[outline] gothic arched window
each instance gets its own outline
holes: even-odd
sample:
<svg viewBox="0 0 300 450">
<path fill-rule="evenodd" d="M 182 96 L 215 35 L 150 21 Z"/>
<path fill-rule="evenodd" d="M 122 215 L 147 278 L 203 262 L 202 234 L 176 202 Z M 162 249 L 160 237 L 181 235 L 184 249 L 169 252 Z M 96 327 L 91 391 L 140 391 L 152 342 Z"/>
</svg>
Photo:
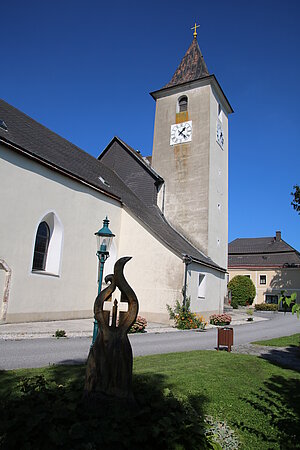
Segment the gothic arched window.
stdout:
<svg viewBox="0 0 300 450">
<path fill-rule="evenodd" d="M 188 100 L 187 96 L 181 96 L 183 97 L 179 98 L 178 103 L 178 108 L 179 112 L 182 112 L 187 111 L 188 105 Z"/>
<path fill-rule="evenodd" d="M 37 230 L 35 244 L 33 262 L 32 266 L 32 270 L 38 270 L 45 271 L 48 249 L 50 236 L 50 232 L 48 224 L 43 220 L 39 225 Z"/>
</svg>

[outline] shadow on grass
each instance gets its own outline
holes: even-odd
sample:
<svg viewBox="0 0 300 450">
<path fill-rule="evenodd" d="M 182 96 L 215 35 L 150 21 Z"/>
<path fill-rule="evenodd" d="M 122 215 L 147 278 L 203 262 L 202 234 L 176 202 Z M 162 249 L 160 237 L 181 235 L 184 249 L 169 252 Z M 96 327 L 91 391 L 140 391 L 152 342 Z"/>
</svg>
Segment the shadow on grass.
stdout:
<svg viewBox="0 0 300 450">
<path fill-rule="evenodd" d="M 85 404 L 82 396 L 85 371 L 85 366 L 52 366 L 46 369 L 34 372 L 36 376 L 29 378 L 16 377 L 12 372 L 0 372 L 0 382 L 10 387 L 11 392 L 4 393 L 0 400 L 0 448 L 6 450 L 19 448 L 44 450 L 64 448 L 81 449 L 133 449 L 138 448 L 149 449 L 207 449 L 206 443 L 203 410 L 205 398 L 199 396 L 191 402 L 174 398 L 170 390 L 166 385 L 164 376 L 159 374 L 142 374 L 134 376 L 134 390 L 136 405 L 128 405 L 124 402 L 108 400 L 104 403 L 99 403 L 99 408 L 91 408 Z"/>
<path fill-rule="evenodd" d="M 294 370 L 300 372 L 300 348 L 292 345 L 291 346 L 280 348 L 281 347 L 273 348 L 268 350 L 266 349 L 266 353 L 261 354 L 261 358 L 266 360 L 275 365 L 286 368 Z"/>
<path fill-rule="evenodd" d="M 270 433 L 266 434 L 256 429 L 255 425 L 252 427 L 246 426 L 243 422 L 235 423 L 236 427 L 259 436 L 261 440 L 268 444 L 267 448 L 271 449 L 275 447 L 284 450 L 300 449 L 300 379 L 287 379 L 281 376 L 277 377 L 273 376 L 264 383 L 264 387 L 253 393 L 242 399 L 269 420 L 269 427 L 274 430 L 274 438 L 270 437 Z M 259 414 L 256 419 L 259 420 Z"/>
</svg>

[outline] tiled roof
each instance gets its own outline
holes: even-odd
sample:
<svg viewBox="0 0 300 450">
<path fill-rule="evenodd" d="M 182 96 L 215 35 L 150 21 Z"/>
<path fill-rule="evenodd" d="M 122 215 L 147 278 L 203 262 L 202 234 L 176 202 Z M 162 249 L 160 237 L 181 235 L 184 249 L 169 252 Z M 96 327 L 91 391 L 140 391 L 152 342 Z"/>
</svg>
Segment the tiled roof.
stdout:
<svg viewBox="0 0 300 450">
<path fill-rule="evenodd" d="M 99 191 L 114 198 L 119 201 L 141 220 L 152 233 L 179 256 L 187 254 L 200 263 L 224 271 L 209 258 L 197 249 L 175 230 L 165 219 L 156 205 L 146 206 L 128 187 L 116 174 L 102 163 L 78 147 L 53 132 L 2 100 L 0 100 L 0 119 L 6 121 L 7 131 L 0 127 L 0 142 L 6 143 L 17 151 L 21 151 L 25 156 L 29 156 L 53 169 L 61 172 L 66 175 L 88 184 Z"/>
<path fill-rule="evenodd" d="M 281 239 L 280 233 L 275 237 L 249 238 L 242 238 L 236 239 L 229 244 L 228 249 L 228 267 L 279 267 L 300 266 L 300 255 L 298 251 Z"/>
<path fill-rule="evenodd" d="M 164 86 L 166 87 L 175 86 L 182 83 L 192 81 L 204 77 L 209 76 L 208 70 L 196 38 L 194 38 L 190 46 L 173 76 L 169 83 Z"/>
</svg>

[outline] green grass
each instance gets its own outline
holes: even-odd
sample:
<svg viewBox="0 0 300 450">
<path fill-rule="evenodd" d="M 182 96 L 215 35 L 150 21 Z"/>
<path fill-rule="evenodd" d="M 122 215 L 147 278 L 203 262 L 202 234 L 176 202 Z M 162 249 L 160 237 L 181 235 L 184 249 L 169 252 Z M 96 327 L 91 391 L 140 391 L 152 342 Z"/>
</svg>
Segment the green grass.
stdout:
<svg viewBox="0 0 300 450">
<path fill-rule="evenodd" d="M 293 449 L 300 448 L 300 373 L 282 368 L 256 356 L 234 354 L 225 352 L 201 351 L 192 352 L 150 356 L 134 358 L 134 382 L 136 386 L 142 378 L 145 388 L 150 391 L 155 386 L 162 390 L 169 388 L 177 398 L 184 399 L 198 411 L 202 414 L 211 415 L 217 419 L 224 420 L 238 433 L 243 449 Z M 84 366 L 53 366 L 48 368 L 0 372 L 0 396 L 10 391 L 14 394 L 18 392 L 17 383 L 25 376 L 33 376 L 42 374 L 50 380 L 54 380 L 58 383 L 71 386 L 73 382 L 84 379 Z"/>
<path fill-rule="evenodd" d="M 266 340 L 252 342 L 252 344 L 266 346 L 284 347 L 293 346 L 300 346 L 300 333 L 299 333 L 289 336 L 285 336 L 283 337 Z"/>
</svg>

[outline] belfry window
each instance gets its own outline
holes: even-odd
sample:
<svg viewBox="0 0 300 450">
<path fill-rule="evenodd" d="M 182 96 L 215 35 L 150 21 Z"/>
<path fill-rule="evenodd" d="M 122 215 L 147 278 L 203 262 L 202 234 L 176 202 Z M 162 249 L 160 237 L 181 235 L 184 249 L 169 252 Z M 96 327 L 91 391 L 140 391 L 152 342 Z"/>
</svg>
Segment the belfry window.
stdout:
<svg viewBox="0 0 300 450">
<path fill-rule="evenodd" d="M 179 112 L 183 112 L 187 111 L 188 107 L 188 100 L 187 96 L 181 96 L 183 97 L 179 98 L 178 103 L 178 108 Z"/>
<path fill-rule="evenodd" d="M 48 224 L 43 220 L 39 225 L 37 230 L 35 244 L 33 261 L 32 270 L 38 270 L 45 271 L 48 249 L 50 236 L 50 232 Z"/>
</svg>

